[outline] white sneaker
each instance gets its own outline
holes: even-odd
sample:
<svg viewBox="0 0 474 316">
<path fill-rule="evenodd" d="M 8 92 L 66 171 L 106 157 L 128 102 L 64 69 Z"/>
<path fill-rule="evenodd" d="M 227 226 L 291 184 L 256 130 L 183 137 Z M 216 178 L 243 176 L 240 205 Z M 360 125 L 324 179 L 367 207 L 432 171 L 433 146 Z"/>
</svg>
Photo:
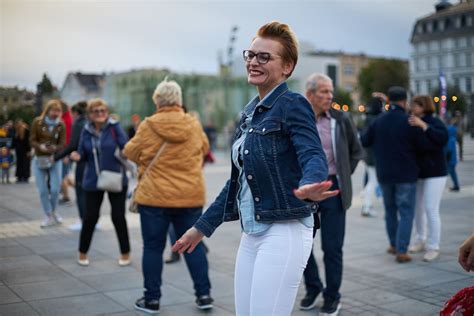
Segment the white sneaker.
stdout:
<svg viewBox="0 0 474 316">
<path fill-rule="evenodd" d="M 68 229 L 72 231 L 81 231 L 82 227 L 82 222 L 78 222 L 68 226 Z"/>
<path fill-rule="evenodd" d="M 127 266 L 131 264 L 131 260 L 129 259 L 118 259 L 118 262 L 119 266 L 123 266 L 121 267 Z"/>
<path fill-rule="evenodd" d="M 423 241 L 417 241 L 411 245 L 408 250 L 411 253 L 415 253 L 423 251 L 425 249 L 425 245 Z"/>
<path fill-rule="evenodd" d="M 53 217 L 51 216 L 47 216 L 49 217 L 46 217 L 43 221 L 40 226 L 42 228 L 50 227 L 56 225 L 56 223 Z"/>
<path fill-rule="evenodd" d="M 61 216 L 55 212 L 52 212 L 52 215 L 54 220 L 56 224 L 62 224 L 63 220 Z"/>
<path fill-rule="evenodd" d="M 425 254 L 423 258 L 423 261 L 430 262 L 434 260 L 439 257 L 440 253 L 438 250 L 428 250 Z"/>
<path fill-rule="evenodd" d="M 83 267 L 89 266 L 90 263 L 88 258 L 84 259 L 78 259 L 77 262 L 80 266 L 85 266 Z"/>
</svg>

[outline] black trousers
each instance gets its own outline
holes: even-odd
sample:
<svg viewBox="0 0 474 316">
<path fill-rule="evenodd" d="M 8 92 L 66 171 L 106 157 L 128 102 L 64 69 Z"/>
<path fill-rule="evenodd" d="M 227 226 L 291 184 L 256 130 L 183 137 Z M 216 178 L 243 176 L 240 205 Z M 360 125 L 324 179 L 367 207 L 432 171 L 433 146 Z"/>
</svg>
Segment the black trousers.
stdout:
<svg viewBox="0 0 474 316">
<path fill-rule="evenodd" d="M 82 253 L 87 253 L 91 243 L 94 230 L 99 218 L 100 210 L 104 196 L 105 191 L 85 191 L 85 202 L 86 206 L 80 238 L 79 251 Z M 125 217 L 125 206 L 127 190 L 127 187 L 124 187 L 122 192 L 116 193 L 107 192 L 111 207 L 111 217 L 118 239 L 121 253 L 126 254 L 130 252 L 130 248 L 127 224 Z"/>
</svg>

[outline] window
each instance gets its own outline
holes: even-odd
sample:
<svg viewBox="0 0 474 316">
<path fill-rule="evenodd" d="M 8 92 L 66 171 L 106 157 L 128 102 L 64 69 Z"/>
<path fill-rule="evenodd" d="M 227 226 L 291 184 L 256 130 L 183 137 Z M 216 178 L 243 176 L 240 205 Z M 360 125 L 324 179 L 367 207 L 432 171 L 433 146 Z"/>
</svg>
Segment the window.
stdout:
<svg viewBox="0 0 474 316">
<path fill-rule="evenodd" d="M 457 54 L 453 54 L 453 63 L 454 67 L 459 67 L 459 55 Z"/>
<path fill-rule="evenodd" d="M 354 69 L 353 65 L 345 65 L 344 68 L 344 75 L 350 76 L 354 74 Z"/>
<path fill-rule="evenodd" d="M 415 93 L 418 94 L 420 93 L 420 83 L 417 79 L 415 82 Z"/>
<path fill-rule="evenodd" d="M 472 16 L 468 16 L 466 20 L 466 23 L 468 27 L 471 27 L 473 24 L 473 20 Z"/>
<path fill-rule="evenodd" d="M 427 91 L 428 95 L 430 93 L 432 89 L 431 80 L 427 80 L 426 83 L 427 87 Z"/>
<path fill-rule="evenodd" d="M 437 60 L 438 68 L 440 69 L 444 68 L 443 61 L 443 56 L 439 55 L 438 57 L 437 55 L 438 62 Z"/>
<path fill-rule="evenodd" d="M 459 47 L 461 48 L 465 48 L 467 45 L 467 38 L 465 37 L 461 37 L 459 40 Z"/>
<path fill-rule="evenodd" d="M 353 90 L 353 85 L 351 84 L 346 84 L 344 87 L 345 90 L 349 92 L 352 92 Z"/>
<path fill-rule="evenodd" d="M 431 70 L 432 65 L 431 61 L 431 57 L 427 57 L 426 60 L 427 65 L 426 65 L 427 67 L 426 68 L 427 70 Z"/>
<path fill-rule="evenodd" d="M 472 86 L 471 79 L 470 77 L 466 77 L 465 79 L 466 91 L 467 93 L 471 93 L 472 91 Z"/>
<path fill-rule="evenodd" d="M 457 78 L 454 78 L 454 85 L 458 90 L 460 86 L 460 82 L 459 78 L 455 77 Z"/>
</svg>

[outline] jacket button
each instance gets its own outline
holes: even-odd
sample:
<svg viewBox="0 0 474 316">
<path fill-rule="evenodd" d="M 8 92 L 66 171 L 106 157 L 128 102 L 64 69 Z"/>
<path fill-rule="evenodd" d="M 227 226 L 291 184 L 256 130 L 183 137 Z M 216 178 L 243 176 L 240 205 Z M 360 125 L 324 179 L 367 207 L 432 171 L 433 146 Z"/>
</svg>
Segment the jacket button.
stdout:
<svg viewBox="0 0 474 316">
<path fill-rule="evenodd" d="M 244 154 L 247 155 L 249 154 L 249 150 L 244 150 Z"/>
<path fill-rule="evenodd" d="M 316 209 L 317 207 L 318 206 L 314 205 L 313 204 L 312 209 Z"/>
<path fill-rule="evenodd" d="M 250 128 L 249 133 L 252 133 L 253 132 L 253 128 Z"/>
<path fill-rule="evenodd" d="M 264 128 L 263 127 L 262 132 L 265 132 L 266 128 Z"/>
<path fill-rule="evenodd" d="M 256 215 L 256 219 L 259 220 L 260 219 L 260 215 Z"/>
<path fill-rule="evenodd" d="M 252 175 L 248 175 L 247 178 L 248 180 L 252 180 L 253 178 L 253 176 Z"/>
<path fill-rule="evenodd" d="M 259 202 L 260 200 L 260 198 L 258 197 L 256 197 L 254 198 L 255 202 Z"/>
<path fill-rule="evenodd" d="M 263 110 L 264 109 L 260 108 L 259 107 L 258 112 L 262 113 L 260 112 L 263 112 Z"/>
</svg>

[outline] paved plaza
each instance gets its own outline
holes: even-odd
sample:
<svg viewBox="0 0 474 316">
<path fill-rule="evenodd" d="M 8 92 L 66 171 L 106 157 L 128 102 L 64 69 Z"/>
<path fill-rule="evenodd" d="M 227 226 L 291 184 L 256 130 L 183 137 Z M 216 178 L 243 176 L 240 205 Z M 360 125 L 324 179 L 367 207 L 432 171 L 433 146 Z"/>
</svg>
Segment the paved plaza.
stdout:
<svg viewBox="0 0 474 316">
<path fill-rule="evenodd" d="M 77 213 L 75 205 L 61 206 L 59 211 L 66 221 L 62 226 L 45 229 L 39 228 L 43 215 L 34 182 L 28 184 L 0 185 L 0 315 L 146 315 L 133 310 L 133 302 L 142 295 L 141 255 L 142 247 L 138 214 L 127 214 L 131 241 L 133 264 L 128 267 L 118 267 L 117 260 L 119 254 L 118 243 L 110 220 L 108 200 L 104 202 L 100 224 L 101 228 L 95 233 L 90 253 L 91 266 L 82 268 L 76 262 L 79 233 L 69 231 L 66 227 L 76 221 Z M 457 165 L 462 188 L 458 194 L 444 190 L 441 206 L 442 228 L 441 258 L 431 263 L 422 262 L 422 254 L 414 255 L 413 263 L 397 264 L 393 257 L 385 252 L 388 245 L 383 217 L 382 200 L 376 201 L 377 217 L 365 218 L 360 216 L 362 182 L 364 167 L 361 162 L 353 177 L 354 191 L 353 207 L 347 212 L 347 226 L 344 250 L 344 273 L 342 289 L 342 309 L 340 315 L 437 315 L 446 300 L 460 289 L 474 284 L 474 273 L 469 274 L 463 271 L 457 262 L 457 247 L 474 229 L 474 141 L 465 137 L 465 160 Z M 200 312 L 195 306 L 191 280 L 183 261 L 164 267 L 161 307 L 161 315 L 206 315 L 221 316 L 234 314 L 233 285 L 234 262 L 240 238 L 240 227 L 238 222 L 224 223 L 206 243 L 209 247 L 210 275 L 215 306 L 211 312 Z M 210 203 L 218 193 L 229 174 L 229 157 L 219 152 L 217 164 L 206 166 L 207 199 Z M 318 308 L 308 311 L 299 311 L 297 305 L 305 292 L 301 285 L 293 315 L 298 316 L 318 315 Z M 314 246 L 316 258 L 321 266 L 320 238 L 316 237 Z M 451 185 L 449 178 L 447 188 Z"/>
</svg>

